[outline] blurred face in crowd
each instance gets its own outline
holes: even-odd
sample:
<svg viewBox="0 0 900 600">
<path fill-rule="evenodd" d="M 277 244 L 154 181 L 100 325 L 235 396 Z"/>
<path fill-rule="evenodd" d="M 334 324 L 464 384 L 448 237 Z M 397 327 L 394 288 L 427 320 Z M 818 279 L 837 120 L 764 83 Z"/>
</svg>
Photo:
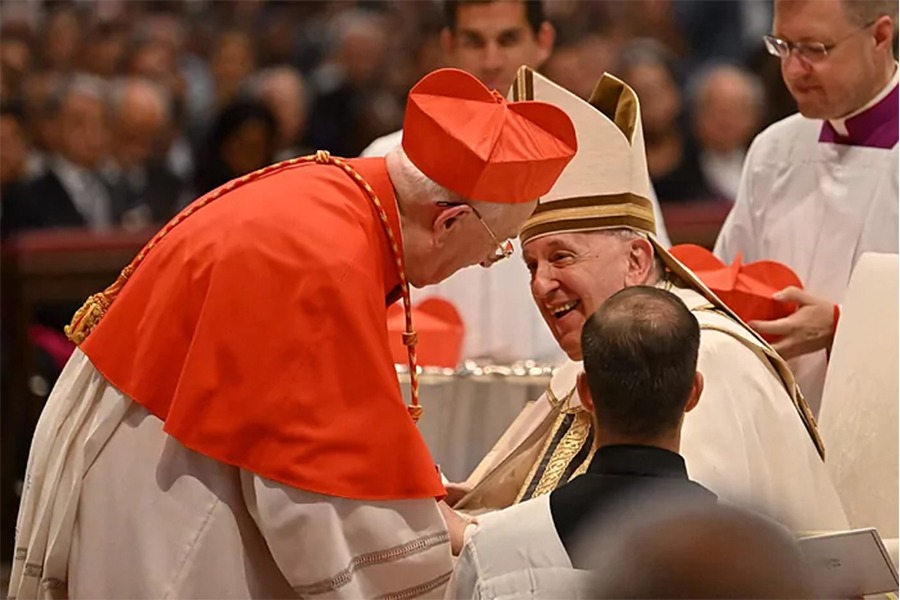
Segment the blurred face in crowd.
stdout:
<svg viewBox="0 0 900 600">
<path fill-rule="evenodd" d="M 159 13 L 155 14 L 142 16 L 139 28 L 143 36 L 152 41 L 161 44 L 170 48 L 176 57 L 180 56 L 183 50 L 185 39 L 185 24 L 177 14 Z"/>
<path fill-rule="evenodd" d="M 159 40 L 153 40 L 145 43 L 131 56 L 128 66 L 128 74 L 137 77 L 146 78 L 167 89 L 177 103 L 181 100 L 186 92 L 186 84 L 177 66 L 177 50 L 170 42 Z"/>
<path fill-rule="evenodd" d="M 56 151 L 58 133 L 54 124 L 54 119 L 47 114 L 44 108 L 50 96 L 58 83 L 57 75 L 46 71 L 28 74 L 23 83 L 22 91 L 28 129 L 32 137 L 32 141 L 39 150 L 51 152 Z"/>
<path fill-rule="evenodd" d="M 81 27 L 74 9 L 61 9 L 50 15 L 44 35 L 42 48 L 46 66 L 51 69 L 58 70 L 65 70 L 77 56 L 77 51 L 81 36 Z"/>
<path fill-rule="evenodd" d="M 262 84 L 261 99 L 274 115 L 279 127 L 279 148 L 286 148 L 296 143 L 300 138 L 305 128 L 307 111 L 303 81 L 298 73 L 292 70 L 283 69 L 274 73 Z"/>
<path fill-rule="evenodd" d="M 5 36 L 0 38 L 0 73 L 2 73 L 2 81 L 4 94 L 12 92 L 10 86 L 18 86 L 26 74 L 30 70 L 32 59 L 31 51 L 26 40 L 16 36 Z"/>
<path fill-rule="evenodd" d="M 661 64 L 647 62 L 636 64 L 627 73 L 623 73 L 623 79 L 629 83 L 638 95 L 641 105 L 641 115 L 644 132 L 649 136 L 658 135 L 674 127 L 681 108 L 681 95 L 676 83 L 666 68 Z"/>
<path fill-rule="evenodd" d="M 222 101 L 227 101 L 237 90 L 242 81 L 251 73 L 255 66 L 255 59 L 251 41 L 245 34 L 236 32 L 222 34 L 219 38 L 211 60 L 211 71 L 217 86 L 217 91 Z"/>
<path fill-rule="evenodd" d="M 585 78 L 580 49 L 576 46 L 567 46 L 569 47 L 558 48 L 547 61 L 543 73 L 550 79 L 559 85 L 575 94 L 583 99 L 587 99 L 591 92 L 584 83 L 591 85 L 589 78 Z"/>
<path fill-rule="evenodd" d="M 238 175 L 246 174 L 261 168 L 272 162 L 275 144 L 274 133 L 267 123 L 259 119 L 249 119 L 236 128 L 223 142 L 221 148 L 221 157 L 232 172 Z"/>
<path fill-rule="evenodd" d="M 810 118 L 836 118 L 849 114 L 864 105 L 887 84 L 893 71 L 892 45 L 893 29 L 890 18 L 884 15 L 868 25 L 850 17 L 840 0 L 777 0 L 775 6 L 772 35 L 787 42 L 796 43 L 822 43 L 829 48 L 825 57 L 809 59 L 794 49 L 788 57 L 780 59 L 783 79 L 803 115 Z"/>
<path fill-rule="evenodd" d="M 371 84 L 381 74 L 387 50 L 387 35 L 381 20 L 372 19 L 362 19 L 350 25 L 343 35 L 339 52 L 339 60 L 345 71 L 348 79 L 357 87 L 365 87 Z"/>
<path fill-rule="evenodd" d="M 525 2 L 513 0 L 499 0 L 490 2 L 460 3 L 457 10 L 457 20 L 455 32 L 445 28 L 442 34 L 442 46 L 450 64 L 471 73 L 477 77 L 488 87 L 505 95 L 514 81 L 518 68 L 523 65 L 538 69 L 551 54 L 555 35 L 553 28 L 548 22 L 544 22 L 536 34 L 528 23 Z"/>
<path fill-rule="evenodd" d="M 107 153 L 109 145 L 108 117 L 106 106 L 102 100 L 92 95 L 76 91 L 69 92 L 63 103 L 56 119 L 58 131 L 58 151 L 67 159 L 75 164 L 88 169 L 96 169 Z"/>
<path fill-rule="evenodd" d="M 27 144 L 21 121 L 11 115 L 1 115 L 0 120 L 0 147 L 2 151 L 0 155 L 0 183 L 5 184 L 20 180 L 24 177 L 27 153 Z"/>
<path fill-rule="evenodd" d="M 531 292 L 537 307 L 561 348 L 573 360 L 582 360 L 581 335 L 584 323 L 611 295 L 627 287 L 644 284 L 649 276 L 649 266 L 652 262 L 652 249 L 648 241 L 640 237 L 620 236 L 614 232 L 595 232 L 550 234 L 530 240 L 523 246 L 523 256 L 531 277 Z"/>
<path fill-rule="evenodd" d="M 589 77 L 585 77 L 585 73 L 602 73 L 612 69 L 617 51 L 616 43 L 602 36 L 596 35 L 590 35 L 581 40 L 577 45 L 568 46 L 556 49 L 547 61 L 542 72 L 550 79 L 579 97 L 586 100 L 590 98 L 596 82 Z"/>
<path fill-rule="evenodd" d="M 710 74 L 698 94 L 697 104 L 694 108 L 696 134 L 701 147 L 718 152 L 726 152 L 747 148 L 759 125 L 760 115 L 759 99 L 755 97 L 751 83 L 738 71 L 731 69 L 723 69 Z"/>
<path fill-rule="evenodd" d="M 115 75 L 125 54 L 126 48 L 126 36 L 121 32 L 106 32 L 96 37 L 88 37 L 81 51 L 81 59 L 84 71 L 101 77 L 110 78 Z"/>
<path fill-rule="evenodd" d="M 151 91 L 139 86 L 133 86 L 124 93 L 116 112 L 113 127 L 113 156 L 117 163 L 125 169 L 144 164 L 154 156 L 164 135 L 167 124 L 167 115 L 160 98 Z"/>
</svg>

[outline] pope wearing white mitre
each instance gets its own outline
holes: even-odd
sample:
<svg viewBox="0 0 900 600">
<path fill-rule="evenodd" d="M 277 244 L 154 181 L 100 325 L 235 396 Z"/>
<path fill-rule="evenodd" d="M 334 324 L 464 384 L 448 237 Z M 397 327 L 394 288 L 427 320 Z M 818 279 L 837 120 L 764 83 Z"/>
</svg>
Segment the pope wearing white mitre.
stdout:
<svg viewBox="0 0 900 600">
<path fill-rule="evenodd" d="M 654 215 L 648 197 L 650 187 L 637 96 L 628 85 L 604 73 L 588 103 L 530 69 L 522 67 L 511 92 L 515 98 L 550 102 L 564 109 L 575 124 L 579 145 L 577 154 L 520 232 L 525 261 L 531 273 L 531 293 L 550 330 L 570 360 L 557 371 L 543 396 L 528 405 L 462 486 L 472 488 L 453 508 L 470 512 L 500 508 L 548 493 L 586 470 L 593 455 L 593 435 L 590 414 L 582 408 L 575 381 L 582 370 L 580 336 L 584 321 L 612 294 L 631 285 L 657 285 L 673 291 L 697 317 L 701 331 L 698 369 L 706 379 L 701 403 L 685 419 L 680 446 L 690 478 L 716 493 L 724 501 L 752 507 L 798 531 L 847 529 L 847 520 L 824 464 L 825 450 L 814 419 L 789 368 L 769 344 L 751 330 L 692 273 L 665 250 L 654 237 Z"/>
</svg>

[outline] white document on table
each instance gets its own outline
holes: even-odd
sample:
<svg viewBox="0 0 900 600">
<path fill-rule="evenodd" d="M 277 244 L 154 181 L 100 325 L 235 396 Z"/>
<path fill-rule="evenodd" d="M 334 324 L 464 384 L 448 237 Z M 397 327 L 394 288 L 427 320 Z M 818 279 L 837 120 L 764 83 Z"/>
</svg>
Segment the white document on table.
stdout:
<svg viewBox="0 0 900 600">
<path fill-rule="evenodd" d="M 812 568 L 816 583 L 831 597 L 840 597 L 847 598 L 898 591 L 898 574 L 893 562 L 880 537 L 874 528 L 863 529 L 823 534 L 800 538 L 798 542 L 803 553 Z"/>
</svg>

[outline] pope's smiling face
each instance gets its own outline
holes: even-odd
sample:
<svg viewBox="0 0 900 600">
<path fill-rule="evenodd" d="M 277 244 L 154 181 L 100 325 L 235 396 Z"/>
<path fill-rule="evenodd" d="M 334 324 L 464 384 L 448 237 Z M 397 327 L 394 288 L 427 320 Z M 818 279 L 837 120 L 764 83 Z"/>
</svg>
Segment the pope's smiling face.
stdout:
<svg viewBox="0 0 900 600">
<path fill-rule="evenodd" d="M 631 272 L 632 241 L 628 238 L 602 231 L 598 232 L 551 234 L 528 241 L 523 248 L 524 259 L 531 275 L 531 292 L 540 312 L 563 351 L 573 360 L 582 360 L 581 334 L 584 323 L 610 295 L 638 282 L 630 282 Z"/>
</svg>

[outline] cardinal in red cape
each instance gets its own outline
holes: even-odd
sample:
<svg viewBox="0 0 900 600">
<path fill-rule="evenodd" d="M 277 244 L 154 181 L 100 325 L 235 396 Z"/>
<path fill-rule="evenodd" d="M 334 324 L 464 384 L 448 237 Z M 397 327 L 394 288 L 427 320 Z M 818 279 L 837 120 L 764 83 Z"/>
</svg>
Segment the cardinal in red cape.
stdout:
<svg viewBox="0 0 900 600">
<path fill-rule="evenodd" d="M 417 286 L 435 283 L 467 265 L 492 263 L 509 255 L 509 242 L 573 156 L 577 146 L 573 125 L 562 109 L 540 102 L 509 102 L 463 71 L 447 69 L 428 74 L 409 93 L 402 146 L 384 158 L 343 160 L 324 152 L 274 165 L 228 183 L 195 201 L 158 233 L 108 289 L 89 298 L 66 332 L 78 346 L 50 397 L 35 433 L 19 516 L 10 597 L 42 597 L 440 597 L 451 570 L 449 535 L 436 500 L 445 494 L 439 476 L 414 422 L 419 407 L 405 407 L 391 357 L 386 320 L 387 307 Z M 404 339 L 414 365 L 415 323 L 408 320 Z"/>
</svg>

